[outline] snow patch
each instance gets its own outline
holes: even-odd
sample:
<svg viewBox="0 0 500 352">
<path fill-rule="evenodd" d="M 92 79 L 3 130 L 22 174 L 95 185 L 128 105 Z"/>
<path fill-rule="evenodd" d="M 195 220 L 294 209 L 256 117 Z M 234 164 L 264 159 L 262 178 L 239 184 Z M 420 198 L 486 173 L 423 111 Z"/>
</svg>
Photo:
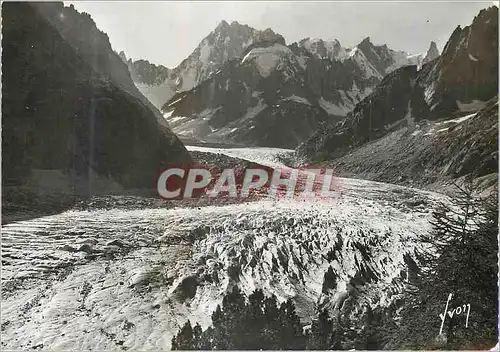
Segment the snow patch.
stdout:
<svg viewBox="0 0 500 352">
<path fill-rule="evenodd" d="M 320 105 L 329 115 L 342 116 L 347 116 L 347 114 L 350 110 L 350 109 L 343 107 L 341 107 L 326 100 L 322 97 L 318 100 L 318 101 Z"/>
<path fill-rule="evenodd" d="M 359 50 L 357 47 L 355 47 L 349 52 L 348 56 L 351 58 L 354 57 Z"/>
<path fill-rule="evenodd" d="M 264 103 L 263 99 L 259 97 L 259 101 L 255 106 L 249 107 L 247 109 L 247 113 L 246 111 L 245 115 L 239 120 L 242 121 L 254 118 L 256 116 L 260 113 L 266 108 L 267 108 L 267 104 Z"/>
<path fill-rule="evenodd" d="M 198 118 L 201 118 L 206 121 L 210 120 L 216 112 L 222 108 L 223 107 L 217 107 L 216 109 L 208 108 L 205 109 L 198 114 Z"/>
<path fill-rule="evenodd" d="M 433 82 L 433 83 L 427 86 L 424 91 L 424 99 L 428 106 L 429 105 L 430 105 L 435 93 L 435 82 Z"/>
<path fill-rule="evenodd" d="M 171 106 L 180 101 L 185 98 L 184 97 L 183 95 L 182 97 L 181 97 L 178 99 L 170 103 L 168 106 Z"/>
<path fill-rule="evenodd" d="M 294 95 L 287 97 L 282 100 L 289 101 L 293 101 L 304 104 L 311 106 L 310 102 L 305 98 Z"/>
</svg>

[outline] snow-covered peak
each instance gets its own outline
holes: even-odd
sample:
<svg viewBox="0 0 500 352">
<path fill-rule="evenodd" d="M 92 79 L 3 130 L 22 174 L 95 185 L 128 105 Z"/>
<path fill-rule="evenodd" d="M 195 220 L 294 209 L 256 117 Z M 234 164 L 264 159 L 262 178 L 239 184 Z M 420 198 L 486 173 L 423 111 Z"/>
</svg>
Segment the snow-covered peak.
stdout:
<svg viewBox="0 0 500 352">
<path fill-rule="evenodd" d="M 422 62 L 422 64 L 424 64 L 433 60 L 439 57 L 439 51 L 435 42 L 433 41 L 431 41 L 429 49 L 428 49 Z"/>
<path fill-rule="evenodd" d="M 342 61 L 348 57 L 346 49 L 342 47 L 339 41 L 335 39 L 329 41 L 325 41 L 321 39 L 317 38 L 306 38 L 299 41 L 299 46 L 300 46 L 316 57 L 322 59 L 326 58 L 332 60 L 338 60 Z"/>
<path fill-rule="evenodd" d="M 418 70 L 422 66 L 425 55 L 420 53 L 416 54 L 412 54 L 401 50 L 394 50 L 388 47 L 386 44 L 382 45 L 374 45 L 371 41 L 370 37 L 366 37 L 350 52 L 350 56 L 353 57 L 357 55 L 357 51 L 355 49 L 362 51 L 364 55 L 381 76 L 383 76 L 401 67 L 408 66 L 417 66 Z M 440 54 L 434 44 L 431 56 L 433 59 Z"/>
<path fill-rule="evenodd" d="M 391 54 L 392 63 L 386 70 L 387 74 L 401 67 L 406 66 L 416 66 L 420 69 L 422 62 L 423 54 L 410 54 L 406 52 L 402 51 L 393 51 L 389 54 Z"/>
<path fill-rule="evenodd" d="M 348 51 L 348 56 L 351 57 L 355 56 L 358 50 L 358 48 L 356 47 L 353 48 Z"/>
</svg>

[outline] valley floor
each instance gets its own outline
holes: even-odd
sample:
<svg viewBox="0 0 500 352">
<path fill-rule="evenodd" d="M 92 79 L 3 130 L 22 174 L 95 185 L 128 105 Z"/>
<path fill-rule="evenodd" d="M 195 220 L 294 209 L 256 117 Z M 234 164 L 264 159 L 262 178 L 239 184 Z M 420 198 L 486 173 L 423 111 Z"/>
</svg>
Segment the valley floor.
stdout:
<svg viewBox="0 0 500 352">
<path fill-rule="evenodd" d="M 432 210 L 444 197 L 436 193 L 383 183 L 351 179 L 339 179 L 338 197 L 329 200 L 277 201 L 266 198 L 248 203 L 167 209 L 152 208 L 71 210 L 55 215 L 2 225 L 2 349 L 26 349 L 31 348 L 113 350 L 132 349 L 149 350 L 168 349 L 172 337 L 186 320 L 197 321 L 204 327 L 211 324 L 210 316 L 229 288 L 236 283 L 247 295 L 258 287 L 282 300 L 292 296 L 303 323 L 308 325 L 322 296 L 323 274 L 331 265 L 337 277 L 337 291 L 327 298 L 340 304 L 352 291 L 348 281 L 356 275 L 362 279 L 369 272 L 374 273 L 378 280 L 365 283 L 356 293 L 361 300 L 373 306 L 386 306 L 398 295 L 407 269 L 404 258 L 406 254 L 413 256 L 414 250 L 422 246 L 418 238 L 429 231 Z M 244 148 L 212 149 L 204 147 L 187 147 L 193 151 L 219 153 L 272 166 L 280 165 L 278 155 L 291 151 L 268 148 Z"/>
</svg>

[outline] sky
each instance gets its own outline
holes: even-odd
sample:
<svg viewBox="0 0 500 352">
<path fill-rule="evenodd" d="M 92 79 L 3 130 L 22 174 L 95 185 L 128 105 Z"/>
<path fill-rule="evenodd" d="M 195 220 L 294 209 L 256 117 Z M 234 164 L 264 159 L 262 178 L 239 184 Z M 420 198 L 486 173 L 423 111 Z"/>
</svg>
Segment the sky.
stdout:
<svg viewBox="0 0 500 352">
<path fill-rule="evenodd" d="M 142 59 L 171 68 L 175 67 L 195 49 L 201 41 L 224 19 L 229 23 L 235 21 L 259 29 L 270 28 L 284 37 L 288 45 L 305 37 L 320 38 L 325 40 L 338 39 L 344 47 L 353 47 L 368 35 L 374 44 L 386 44 L 393 49 L 406 51 L 413 54 L 425 52 L 432 39 L 436 42 L 440 51 L 457 25 L 465 26 L 470 24 L 481 9 L 491 6 L 493 1 L 415 2 L 386 1 L 356 2 L 318 2 L 314 1 L 300 2 L 282 1 L 270 2 L 251 1 L 243 2 L 229 1 L 225 2 L 189 1 L 130 1 L 126 2 L 112 1 L 65 1 L 66 5 L 72 3 L 78 11 L 89 13 L 99 28 L 108 34 L 113 48 L 117 52 L 122 50 L 133 59 Z"/>
</svg>

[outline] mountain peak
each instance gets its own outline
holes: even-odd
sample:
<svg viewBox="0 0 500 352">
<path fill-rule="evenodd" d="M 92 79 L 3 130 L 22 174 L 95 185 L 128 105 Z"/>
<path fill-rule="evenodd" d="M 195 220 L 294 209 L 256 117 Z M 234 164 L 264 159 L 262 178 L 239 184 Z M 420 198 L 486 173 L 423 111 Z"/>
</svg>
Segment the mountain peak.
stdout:
<svg viewBox="0 0 500 352">
<path fill-rule="evenodd" d="M 366 37 L 361 41 L 359 45 L 364 44 L 372 44 L 371 41 L 370 37 L 368 36 Z"/>
<path fill-rule="evenodd" d="M 229 27 L 229 25 L 227 21 L 223 20 L 217 25 L 216 30 L 220 30 L 220 29 Z"/>
<path fill-rule="evenodd" d="M 431 41 L 430 46 L 427 52 L 430 53 L 428 52 L 434 51 L 432 52 L 437 52 L 438 55 L 439 53 L 439 49 L 438 51 L 437 44 L 433 41 Z"/>
<path fill-rule="evenodd" d="M 430 45 L 422 62 L 422 64 L 426 64 L 426 63 L 431 61 L 435 59 L 440 56 L 436 43 L 433 41 L 431 41 Z"/>
</svg>

